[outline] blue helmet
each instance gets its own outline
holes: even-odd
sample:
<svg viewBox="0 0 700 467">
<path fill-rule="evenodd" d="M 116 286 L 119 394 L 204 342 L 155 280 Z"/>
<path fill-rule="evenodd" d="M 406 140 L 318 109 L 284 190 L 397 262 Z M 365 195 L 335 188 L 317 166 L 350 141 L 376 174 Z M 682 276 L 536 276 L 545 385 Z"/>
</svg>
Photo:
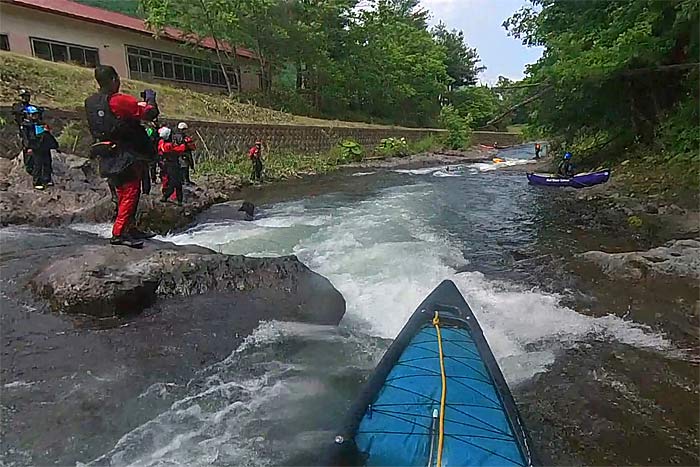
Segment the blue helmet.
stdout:
<svg viewBox="0 0 700 467">
<path fill-rule="evenodd" d="M 25 108 L 25 112 L 28 114 L 35 114 L 40 113 L 40 112 L 38 108 L 32 105 L 30 105 Z"/>
<path fill-rule="evenodd" d="M 564 160 L 565 159 L 567 160 L 572 158 L 572 154 L 570 152 L 566 152 L 564 156 Z"/>
</svg>

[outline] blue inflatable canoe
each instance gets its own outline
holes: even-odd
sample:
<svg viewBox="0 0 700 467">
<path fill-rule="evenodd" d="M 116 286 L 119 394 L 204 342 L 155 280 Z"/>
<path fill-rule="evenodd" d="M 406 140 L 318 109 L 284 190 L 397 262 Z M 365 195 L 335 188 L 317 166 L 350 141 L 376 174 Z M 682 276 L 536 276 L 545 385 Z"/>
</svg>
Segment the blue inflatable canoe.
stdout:
<svg viewBox="0 0 700 467">
<path fill-rule="evenodd" d="M 335 436 L 326 465 L 341 466 L 530 466 L 534 464 L 529 441 L 509 389 L 474 315 L 452 281 L 444 281 L 418 308 L 387 351 L 349 412 L 342 429 Z"/>
<path fill-rule="evenodd" d="M 569 178 L 563 178 L 553 174 L 545 174 L 527 173 L 528 182 L 532 185 L 547 186 L 564 187 L 583 188 L 592 186 L 607 182 L 610 177 L 610 170 L 604 170 L 578 174 Z"/>
</svg>

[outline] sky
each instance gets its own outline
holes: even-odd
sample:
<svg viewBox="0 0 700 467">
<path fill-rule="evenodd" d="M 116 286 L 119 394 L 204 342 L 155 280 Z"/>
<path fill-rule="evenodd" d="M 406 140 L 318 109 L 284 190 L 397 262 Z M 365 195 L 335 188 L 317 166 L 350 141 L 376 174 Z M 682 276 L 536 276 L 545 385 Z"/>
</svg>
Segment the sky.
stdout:
<svg viewBox="0 0 700 467">
<path fill-rule="evenodd" d="M 530 4 L 525 0 L 422 0 L 421 4 L 430 10 L 432 16 L 431 23 L 436 24 L 441 21 L 445 23 L 449 29 L 458 29 L 464 32 L 466 41 L 470 47 L 476 48 L 482 63 L 488 69 L 479 76 L 482 83 L 495 84 L 500 74 L 511 79 L 518 80 L 523 78 L 525 65 L 536 61 L 541 57 L 542 49 L 523 46 L 520 41 L 508 36 L 506 30 L 502 26 L 502 22 L 523 6 Z"/>
</svg>

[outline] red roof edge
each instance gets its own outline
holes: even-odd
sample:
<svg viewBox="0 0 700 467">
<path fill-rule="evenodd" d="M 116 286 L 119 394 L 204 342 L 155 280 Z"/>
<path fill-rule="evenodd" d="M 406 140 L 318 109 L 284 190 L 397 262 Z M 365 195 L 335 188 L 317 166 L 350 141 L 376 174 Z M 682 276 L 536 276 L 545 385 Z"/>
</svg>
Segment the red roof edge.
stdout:
<svg viewBox="0 0 700 467">
<path fill-rule="evenodd" d="M 115 28 L 127 30 L 155 37 L 155 33 L 149 29 L 143 20 L 138 18 L 92 6 L 82 4 L 69 0 L 0 0 L 3 3 L 32 9 Z M 211 38 L 204 38 L 199 41 L 194 41 L 185 37 L 185 33 L 178 29 L 167 27 L 157 36 L 162 38 L 182 43 L 196 44 L 201 47 L 212 50 L 216 49 L 215 41 Z M 241 57 L 253 59 L 257 56 L 252 50 L 236 46 L 236 54 Z M 229 44 L 219 41 L 220 50 L 231 52 L 233 49 Z"/>
</svg>

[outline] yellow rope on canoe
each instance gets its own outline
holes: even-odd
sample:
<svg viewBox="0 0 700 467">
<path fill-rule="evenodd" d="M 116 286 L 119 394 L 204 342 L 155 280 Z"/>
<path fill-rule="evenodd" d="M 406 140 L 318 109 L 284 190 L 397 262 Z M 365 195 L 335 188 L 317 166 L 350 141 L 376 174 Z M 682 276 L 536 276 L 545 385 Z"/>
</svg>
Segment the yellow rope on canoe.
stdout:
<svg viewBox="0 0 700 467">
<path fill-rule="evenodd" d="M 446 377 L 440 327 L 440 321 L 438 311 L 435 311 L 435 314 L 432 323 L 436 330 L 439 354 L 442 386 L 440 405 L 439 432 L 438 436 L 437 467 L 442 467 L 442 454 L 444 438 L 444 419 L 445 415 L 446 393 L 447 388 L 446 383 Z"/>
</svg>

